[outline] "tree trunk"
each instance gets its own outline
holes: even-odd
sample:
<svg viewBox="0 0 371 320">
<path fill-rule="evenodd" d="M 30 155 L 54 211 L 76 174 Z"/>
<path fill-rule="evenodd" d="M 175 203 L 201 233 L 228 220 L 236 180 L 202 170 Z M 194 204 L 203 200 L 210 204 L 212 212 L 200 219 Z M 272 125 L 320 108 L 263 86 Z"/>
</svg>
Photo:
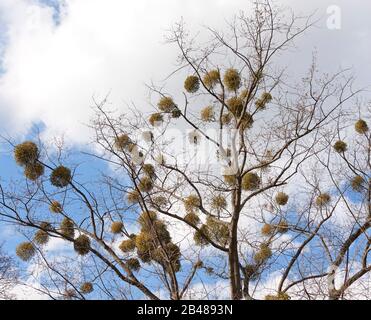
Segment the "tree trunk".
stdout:
<svg viewBox="0 0 371 320">
<path fill-rule="evenodd" d="M 233 194 L 233 217 L 231 223 L 230 235 L 229 252 L 228 251 L 229 259 L 230 286 L 231 294 L 231 298 L 234 300 L 239 300 L 243 298 L 242 291 L 241 277 L 239 265 L 238 244 L 238 240 L 237 236 L 239 215 L 240 211 L 240 192 L 234 191 Z"/>
<path fill-rule="evenodd" d="M 238 251 L 237 244 L 237 239 L 231 239 L 231 241 L 229 249 L 229 264 L 230 282 L 231 298 L 235 300 L 239 300 L 242 299 L 242 294 L 241 277 L 239 267 Z"/>
</svg>

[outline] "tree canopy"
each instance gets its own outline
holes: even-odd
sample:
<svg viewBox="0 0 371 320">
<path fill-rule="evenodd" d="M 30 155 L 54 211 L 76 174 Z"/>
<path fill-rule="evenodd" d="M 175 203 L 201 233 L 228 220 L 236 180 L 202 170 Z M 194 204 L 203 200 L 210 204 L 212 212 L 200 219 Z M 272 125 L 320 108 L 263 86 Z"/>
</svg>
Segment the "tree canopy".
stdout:
<svg viewBox="0 0 371 320">
<path fill-rule="evenodd" d="M 38 139 L 14 144 L 14 160 L 24 171 L 25 179 L 18 181 L 16 187 L 6 186 L 0 181 L 0 220 L 18 224 L 27 238 L 16 247 L 17 257 L 26 262 L 36 261 L 50 272 L 42 279 L 43 286 L 50 296 L 68 299 L 85 299 L 92 297 L 111 299 L 177 299 L 220 297 L 212 288 L 216 283 L 229 289 L 228 298 L 281 300 L 294 299 L 335 299 L 367 297 L 369 289 L 365 283 L 370 269 L 371 181 L 370 177 L 371 161 L 370 106 L 358 103 L 359 90 L 353 88 L 353 78 L 346 69 L 330 74 L 318 70 L 315 58 L 299 82 L 276 63 L 315 22 L 312 16 L 298 17 L 265 1 L 255 4 L 252 14 L 240 13 L 220 32 L 208 27 L 209 41 L 202 42 L 190 35 L 182 21 L 176 24 L 168 35 L 167 42 L 178 47 L 177 69 L 169 80 L 179 82 L 180 92 L 168 92 L 165 86 L 150 84 L 151 106 L 145 109 L 134 107 L 122 114 L 109 108 L 107 100 L 95 101 L 95 115 L 90 124 L 93 133 L 92 146 L 85 156 L 108 166 L 104 172 L 93 171 L 88 182 L 79 180 L 80 164 L 74 164 L 62 147 L 52 151 Z M 75 251 L 63 258 L 49 257 L 45 249 L 50 240 L 63 239 Z"/>
</svg>

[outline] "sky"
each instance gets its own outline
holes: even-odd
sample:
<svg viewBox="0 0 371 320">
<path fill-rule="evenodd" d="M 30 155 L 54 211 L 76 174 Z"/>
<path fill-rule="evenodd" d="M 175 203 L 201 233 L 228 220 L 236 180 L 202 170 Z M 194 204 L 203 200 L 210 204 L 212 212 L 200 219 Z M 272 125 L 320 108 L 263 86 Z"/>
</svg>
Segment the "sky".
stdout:
<svg viewBox="0 0 371 320">
<path fill-rule="evenodd" d="M 93 98 L 99 100 L 109 94 L 109 104 L 123 112 L 133 103 L 142 110 L 148 110 L 150 103 L 146 86 L 149 82 L 162 83 L 174 71 L 177 53 L 176 48 L 165 43 L 165 36 L 173 24 L 183 18 L 192 33 L 204 30 L 205 25 L 220 29 L 225 25 L 225 21 L 241 10 L 250 11 L 249 2 L 245 0 L 138 0 L 134 1 L 110 0 L 0 0 L 0 135 L 20 140 L 28 136 L 36 124 L 43 128 L 42 135 L 45 140 L 63 134 L 66 138 L 66 142 L 75 148 L 83 147 L 91 138 L 91 133 L 86 125 L 92 115 Z M 320 18 L 316 26 L 297 42 L 297 49 L 289 52 L 279 61 L 300 76 L 310 65 L 313 52 L 317 52 L 319 64 L 328 71 L 349 67 L 356 76 L 358 85 L 367 89 L 371 88 L 370 66 L 371 46 L 371 21 L 369 17 L 371 10 L 371 2 L 360 0 L 322 0 L 304 1 L 282 0 L 275 3 L 292 7 L 295 12 L 307 14 L 316 11 L 316 17 Z M 17 172 L 8 153 L 0 147 L 0 177 L 11 176 Z M 176 91 L 183 83 L 172 80 L 164 83 L 170 93 Z"/>
</svg>

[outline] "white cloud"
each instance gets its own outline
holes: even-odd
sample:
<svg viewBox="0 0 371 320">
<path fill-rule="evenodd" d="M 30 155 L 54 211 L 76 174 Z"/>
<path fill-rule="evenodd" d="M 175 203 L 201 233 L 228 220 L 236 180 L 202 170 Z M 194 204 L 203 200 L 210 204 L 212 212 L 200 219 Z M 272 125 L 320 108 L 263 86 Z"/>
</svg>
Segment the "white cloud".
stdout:
<svg viewBox="0 0 371 320">
<path fill-rule="evenodd" d="M 44 122 L 50 132 L 65 132 L 76 142 L 82 142 L 86 137 L 87 129 L 83 126 L 88 122 L 93 95 L 102 97 L 111 91 L 110 100 L 120 107 L 126 102 L 135 101 L 140 105 L 145 103 L 146 95 L 144 83 L 155 77 L 159 78 L 164 77 L 172 71 L 175 58 L 173 49 L 163 45 L 165 30 L 182 16 L 188 21 L 200 24 L 205 23 L 204 14 L 210 6 L 211 1 L 198 2 L 194 1 L 178 2 L 167 0 L 156 2 L 143 0 L 129 3 L 117 0 L 97 0 L 81 1 L 67 0 L 67 11 L 59 26 L 55 25 L 52 18 L 53 12 L 49 7 L 41 6 L 34 1 L 18 0 L 5 0 L 0 3 L 1 18 L 7 29 L 7 43 L 3 63 L 6 72 L 0 80 L 0 119 L 6 119 L 8 130 L 13 129 L 17 132 L 29 128 L 31 122 Z M 213 2 L 214 10 L 233 10 L 233 6 L 223 1 Z M 216 16 L 210 15 L 208 21 L 216 21 Z"/>
<path fill-rule="evenodd" d="M 66 241 L 61 238 L 51 237 L 46 246 L 45 247 L 46 252 L 49 254 L 65 252 L 69 252 L 70 250 L 72 253 L 72 244 Z"/>
<path fill-rule="evenodd" d="M 217 299 L 226 300 L 230 299 L 230 289 L 229 282 L 225 280 L 220 280 L 210 283 L 198 282 L 190 286 L 184 298 L 191 300 L 212 300 Z"/>
<path fill-rule="evenodd" d="M 17 300 L 47 300 L 48 298 L 47 294 L 45 294 L 41 291 L 39 290 L 42 290 L 40 284 L 36 282 L 35 283 L 31 282 L 28 282 L 30 283 L 16 285 L 11 291 L 10 294 L 15 296 Z"/>
</svg>

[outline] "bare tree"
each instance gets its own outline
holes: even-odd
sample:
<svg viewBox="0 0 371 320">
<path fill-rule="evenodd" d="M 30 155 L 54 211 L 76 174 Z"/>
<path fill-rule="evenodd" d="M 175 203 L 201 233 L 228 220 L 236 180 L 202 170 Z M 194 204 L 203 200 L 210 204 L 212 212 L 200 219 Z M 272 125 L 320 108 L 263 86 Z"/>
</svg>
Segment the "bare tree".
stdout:
<svg viewBox="0 0 371 320">
<path fill-rule="evenodd" d="M 1 245 L 0 248 L 0 299 L 13 299 L 14 295 L 11 293 L 11 289 L 13 289 L 17 283 L 18 275 L 15 262 L 11 257 L 4 253 Z"/>
<path fill-rule="evenodd" d="M 339 125 L 350 116 L 343 110 L 359 91 L 353 89 L 353 79 L 345 69 L 331 75 L 318 73 L 315 59 L 301 82 L 292 84 L 284 70 L 277 67 L 278 58 L 314 23 L 312 16 L 298 17 L 286 10 L 273 7 L 269 1 L 254 3 L 254 11 L 249 15 L 242 13 L 229 23 L 225 33 L 209 28 L 209 40 L 201 44 L 189 35 L 183 22 L 176 24 L 168 37 L 168 42 L 179 47 L 178 69 L 169 79 L 174 82 L 185 71 L 189 74 L 184 83 L 184 92 L 177 95 L 167 93 L 164 87 L 149 85 L 151 96 L 159 100 L 151 115 L 132 107 L 130 114 L 120 114 L 106 107 L 106 100 L 95 103 L 96 116 L 90 125 L 95 134 L 94 149 L 87 155 L 108 165 L 110 172 L 84 182 L 79 179 L 79 166 L 68 163 L 62 146 L 52 154 L 41 143 L 27 142 L 15 146 L 15 159 L 25 170 L 27 181 L 23 189 L 1 186 L 0 213 L 2 219 L 37 231 L 35 235 L 17 248 L 17 254 L 26 262 L 38 254 L 38 260 L 50 273 L 44 288 L 50 296 L 84 299 L 96 283 L 103 298 L 118 298 L 181 299 L 192 297 L 193 283 L 202 283 L 207 299 L 209 283 L 228 280 L 231 299 L 261 299 L 262 285 L 274 274 L 279 273 L 278 285 L 274 292 L 266 295 L 267 299 L 309 298 L 343 298 L 348 289 L 369 271 L 368 261 L 370 216 L 362 213 L 369 206 L 370 138 L 367 127 L 362 133 L 368 144 L 365 151 L 363 142 L 350 157 L 342 149 L 340 156 L 346 166 L 357 178 L 368 197 L 364 198 L 361 211 L 346 210 L 355 218 L 339 234 L 327 225 L 338 216 L 339 204 L 349 202 L 341 175 L 335 178 L 335 172 L 345 173 L 337 162 L 340 143 L 333 148 L 331 134 L 341 135 L 345 128 Z M 73 244 L 75 251 L 83 257 L 79 265 L 66 263 L 80 271 L 78 275 L 64 268 L 56 260 L 51 263 L 43 248 L 50 238 L 63 239 Z M 344 265 L 348 265 L 351 253 L 358 269 L 347 267 L 340 287 L 334 286 L 334 277 Z M 325 192 L 321 186 L 324 171 L 329 173 Z M 42 213 L 46 205 L 52 213 Z M 363 248 L 354 253 L 353 246 Z M 44 179 L 47 170 L 50 178 Z"/>
</svg>

